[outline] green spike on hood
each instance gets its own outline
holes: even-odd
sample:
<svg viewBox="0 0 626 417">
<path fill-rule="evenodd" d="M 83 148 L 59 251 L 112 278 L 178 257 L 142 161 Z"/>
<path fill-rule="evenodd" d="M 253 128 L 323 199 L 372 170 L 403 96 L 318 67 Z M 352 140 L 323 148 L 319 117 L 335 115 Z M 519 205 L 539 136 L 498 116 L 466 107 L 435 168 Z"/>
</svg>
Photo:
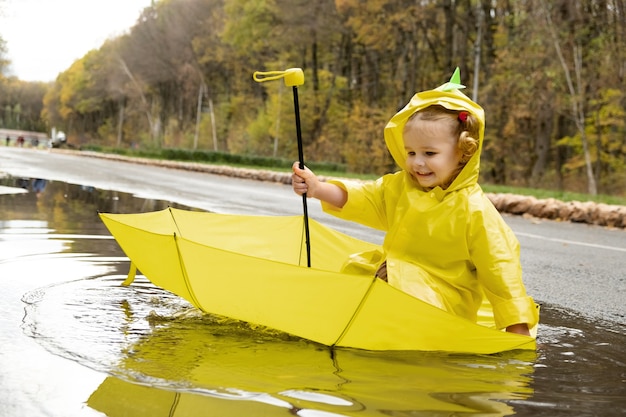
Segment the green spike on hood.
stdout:
<svg viewBox="0 0 626 417">
<path fill-rule="evenodd" d="M 474 184 L 478 182 L 480 153 L 481 153 L 484 135 L 485 116 L 482 108 L 459 90 L 466 87 L 460 83 L 460 74 L 457 67 L 450 81 L 434 89 L 416 93 L 407 105 L 390 119 L 385 128 L 384 133 L 386 144 L 397 165 L 402 169 L 406 169 L 406 153 L 404 147 L 403 132 L 405 124 L 412 114 L 431 105 L 439 105 L 451 110 L 460 111 L 467 111 L 477 118 L 480 124 L 479 131 L 479 148 L 450 187 L 445 192 L 456 190 Z"/>
<path fill-rule="evenodd" d="M 448 82 L 436 88 L 435 90 L 442 91 L 449 91 L 465 89 L 467 87 L 461 83 L 459 66 L 458 68 L 457 66 L 452 76 Z"/>
</svg>

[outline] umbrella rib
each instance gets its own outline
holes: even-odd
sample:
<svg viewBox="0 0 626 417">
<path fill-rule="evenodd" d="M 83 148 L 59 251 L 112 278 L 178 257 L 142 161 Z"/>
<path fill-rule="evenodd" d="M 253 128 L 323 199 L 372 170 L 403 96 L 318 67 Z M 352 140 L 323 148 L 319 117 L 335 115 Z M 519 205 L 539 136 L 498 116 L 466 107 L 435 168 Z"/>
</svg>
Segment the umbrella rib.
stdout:
<svg viewBox="0 0 626 417">
<path fill-rule="evenodd" d="M 172 219 L 174 225 L 178 234 L 182 236 L 182 235 L 179 228 L 175 218 L 174 213 L 172 209 L 172 207 L 168 207 L 168 210 Z"/>
<path fill-rule="evenodd" d="M 181 270 L 185 285 L 188 291 L 191 298 L 192 303 L 198 308 L 202 310 L 202 308 L 199 302 L 192 289 L 189 281 L 188 276 L 183 259 L 178 242 L 179 235 L 178 237 L 175 231 L 173 236 L 179 262 L 180 266 L 181 266 Z"/>
<path fill-rule="evenodd" d="M 337 339 L 330 347 L 334 347 L 338 345 L 347 333 L 350 328 L 364 305 L 369 295 L 372 291 L 378 277 L 373 277 L 372 281 L 366 292 L 362 298 L 359 304 L 348 322 L 342 332 Z"/>
</svg>

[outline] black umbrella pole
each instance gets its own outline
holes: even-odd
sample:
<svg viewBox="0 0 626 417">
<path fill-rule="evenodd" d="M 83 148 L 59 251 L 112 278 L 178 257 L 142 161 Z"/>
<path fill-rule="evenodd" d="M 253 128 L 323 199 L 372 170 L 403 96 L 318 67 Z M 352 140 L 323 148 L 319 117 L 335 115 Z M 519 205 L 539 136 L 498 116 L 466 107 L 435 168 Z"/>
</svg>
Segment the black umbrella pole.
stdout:
<svg viewBox="0 0 626 417">
<path fill-rule="evenodd" d="M 298 147 L 299 165 L 301 169 L 304 169 L 303 143 L 302 142 L 301 127 L 299 109 L 298 93 L 297 86 L 293 86 L 294 105 Z M 302 196 L 303 211 L 304 215 L 305 236 L 305 240 L 307 255 L 307 266 L 311 267 L 310 237 L 308 216 L 307 197 L 306 192 Z"/>
</svg>

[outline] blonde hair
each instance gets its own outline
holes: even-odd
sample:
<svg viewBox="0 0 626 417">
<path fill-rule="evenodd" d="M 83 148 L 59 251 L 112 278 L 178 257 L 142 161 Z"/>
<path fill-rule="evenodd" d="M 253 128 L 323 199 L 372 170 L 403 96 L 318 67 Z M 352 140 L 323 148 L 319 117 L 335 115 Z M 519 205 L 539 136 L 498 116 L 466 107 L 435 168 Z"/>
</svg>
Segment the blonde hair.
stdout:
<svg viewBox="0 0 626 417">
<path fill-rule="evenodd" d="M 412 114 L 407 121 L 403 131 L 405 131 L 416 121 L 435 121 L 447 124 L 450 128 L 453 135 L 457 137 L 457 147 L 461 154 L 459 166 L 444 189 L 448 187 L 461 171 L 466 164 L 477 151 L 479 146 L 480 124 L 477 118 L 471 113 L 467 111 L 450 110 L 440 105 L 431 105 Z"/>
</svg>

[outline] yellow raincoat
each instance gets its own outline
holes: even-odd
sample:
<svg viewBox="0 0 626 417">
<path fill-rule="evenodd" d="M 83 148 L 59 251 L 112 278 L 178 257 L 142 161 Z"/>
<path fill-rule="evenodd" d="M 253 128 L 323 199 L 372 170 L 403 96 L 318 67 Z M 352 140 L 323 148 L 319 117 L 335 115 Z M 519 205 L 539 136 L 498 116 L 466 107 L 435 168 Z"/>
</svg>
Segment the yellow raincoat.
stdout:
<svg viewBox="0 0 626 417">
<path fill-rule="evenodd" d="M 527 295 L 522 279 L 518 241 L 511 230 L 478 185 L 480 155 L 484 136 L 484 110 L 456 88 L 450 88 L 448 83 L 436 89 L 416 94 L 407 105 L 390 120 L 384 131 L 386 144 L 395 161 L 403 169 L 369 183 L 356 183 L 345 181 L 331 181 L 348 192 L 347 203 L 341 209 L 322 202 L 324 211 L 341 218 L 357 222 L 387 232 L 383 245 L 384 254 L 376 253 L 355 254 L 345 268 L 353 272 L 360 270 L 373 274 L 382 261 L 386 259 L 388 283 L 397 288 L 437 307 L 475 322 L 485 294 L 492 306 L 496 327 L 500 330 L 517 323 L 527 323 L 530 329 L 538 323 L 538 311 L 532 298 Z M 465 110 L 474 115 L 480 122 L 479 148 L 449 187 L 444 190 L 439 187 L 426 191 L 417 186 L 406 171 L 403 131 L 406 122 L 413 113 L 432 105 L 439 105 L 452 110 Z"/>
</svg>

